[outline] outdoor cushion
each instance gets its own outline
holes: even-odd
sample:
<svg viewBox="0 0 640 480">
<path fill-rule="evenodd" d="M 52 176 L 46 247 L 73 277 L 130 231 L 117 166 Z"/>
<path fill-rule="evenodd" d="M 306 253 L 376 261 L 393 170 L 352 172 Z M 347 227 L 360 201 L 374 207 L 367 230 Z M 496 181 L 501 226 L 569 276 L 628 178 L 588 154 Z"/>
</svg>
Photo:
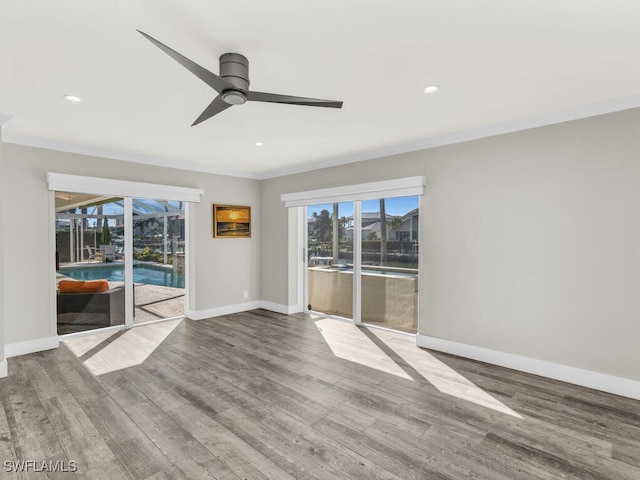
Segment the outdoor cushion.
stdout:
<svg viewBox="0 0 640 480">
<path fill-rule="evenodd" d="M 105 292 L 109 290 L 109 284 L 107 280 L 80 281 L 72 280 L 61 280 L 58 284 L 60 294 L 61 293 L 92 293 Z"/>
</svg>

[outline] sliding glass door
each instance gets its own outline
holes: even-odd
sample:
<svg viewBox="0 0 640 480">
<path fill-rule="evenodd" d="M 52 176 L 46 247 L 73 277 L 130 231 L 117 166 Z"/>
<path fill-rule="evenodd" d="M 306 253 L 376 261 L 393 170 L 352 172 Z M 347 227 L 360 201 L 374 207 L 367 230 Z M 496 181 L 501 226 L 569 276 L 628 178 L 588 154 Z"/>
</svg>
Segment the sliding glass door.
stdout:
<svg viewBox="0 0 640 480">
<path fill-rule="evenodd" d="M 307 208 L 308 268 L 308 309 L 345 318 L 353 318 L 353 245 L 352 228 L 349 224 L 349 218 L 353 218 L 353 202 L 313 205 Z"/>
<path fill-rule="evenodd" d="M 361 294 L 361 322 L 417 334 L 418 300 L 418 196 L 371 200 L 362 202 Z"/>
<path fill-rule="evenodd" d="M 57 334 L 62 335 L 109 327 L 131 326 L 140 323 L 184 316 L 185 302 L 185 202 L 56 191 L 55 195 Z"/>
<path fill-rule="evenodd" d="M 185 229 L 184 202 L 135 198 L 133 202 L 133 252 L 134 310 L 134 324 L 180 316 L 184 315 L 185 279 Z"/>
<path fill-rule="evenodd" d="M 121 326 L 125 324 L 125 298 L 124 265 L 122 254 L 124 238 L 124 211 L 122 198 L 58 191 L 55 195 L 56 216 L 55 221 L 56 239 L 57 333 L 61 335 L 114 326 Z M 89 285 L 80 285 L 73 281 L 90 281 Z M 86 289 L 90 287 L 97 291 L 85 291 L 80 288 Z"/>
<path fill-rule="evenodd" d="M 418 302 L 419 196 L 411 196 L 340 203 L 311 205 L 307 207 L 307 310 L 354 320 L 357 323 L 365 323 L 413 333 L 417 333 Z"/>
</svg>

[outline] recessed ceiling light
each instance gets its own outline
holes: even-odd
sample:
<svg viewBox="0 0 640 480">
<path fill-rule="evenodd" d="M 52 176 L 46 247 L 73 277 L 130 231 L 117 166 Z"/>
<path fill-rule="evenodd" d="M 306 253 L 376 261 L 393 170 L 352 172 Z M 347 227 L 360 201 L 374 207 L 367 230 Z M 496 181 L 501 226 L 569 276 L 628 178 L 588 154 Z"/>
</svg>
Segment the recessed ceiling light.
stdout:
<svg viewBox="0 0 640 480">
<path fill-rule="evenodd" d="M 264 146 L 264 143 L 259 141 L 255 143 L 255 146 L 260 147 Z"/>
<path fill-rule="evenodd" d="M 427 94 L 434 93 L 438 91 L 440 87 L 437 85 L 430 85 L 426 87 L 425 87 L 423 91 L 423 92 Z"/>
<path fill-rule="evenodd" d="M 76 103 L 81 102 L 82 100 L 80 97 L 73 95 L 66 94 L 62 97 L 68 101 Z"/>
</svg>

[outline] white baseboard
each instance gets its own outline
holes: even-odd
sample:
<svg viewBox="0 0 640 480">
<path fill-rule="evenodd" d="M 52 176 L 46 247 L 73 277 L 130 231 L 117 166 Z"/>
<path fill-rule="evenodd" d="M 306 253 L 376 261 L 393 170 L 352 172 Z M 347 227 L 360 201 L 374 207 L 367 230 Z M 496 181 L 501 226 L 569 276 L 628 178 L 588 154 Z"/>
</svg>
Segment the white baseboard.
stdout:
<svg viewBox="0 0 640 480">
<path fill-rule="evenodd" d="M 240 304 L 231 305 L 203 310 L 190 310 L 185 313 L 188 319 L 195 320 L 199 320 L 242 312 L 251 310 L 261 308 L 261 301 L 253 301 Z"/>
<path fill-rule="evenodd" d="M 5 345 L 5 356 L 8 358 L 51 349 L 58 348 L 59 344 L 58 336 L 52 336 L 38 339 L 14 343 Z"/>
<path fill-rule="evenodd" d="M 512 369 L 574 384 L 634 399 L 640 400 L 640 381 L 628 379 L 554 363 L 456 342 L 424 335 L 417 335 L 417 346 L 426 348 Z"/>
<path fill-rule="evenodd" d="M 0 360 L 0 378 L 3 378 L 8 376 L 8 369 L 7 362 L 6 360 L 2 360 L 1 362 Z"/>
<path fill-rule="evenodd" d="M 294 305 L 287 305 L 274 303 L 265 301 L 260 301 L 261 308 L 278 313 L 289 315 L 296 313 L 303 311 L 298 306 Z"/>
<path fill-rule="evenodd" d="M 187 319 L 198 320 L 247 311 L 255 309 L 261 308 L 275 312 L 288 315 L 299 312 L 300 310 L 297 306 L 280 304 L 264 301 L 253 301 L 240 304 L 231 305 L 203 310 L 190 310 L 186 312 Z"/>
</svg>

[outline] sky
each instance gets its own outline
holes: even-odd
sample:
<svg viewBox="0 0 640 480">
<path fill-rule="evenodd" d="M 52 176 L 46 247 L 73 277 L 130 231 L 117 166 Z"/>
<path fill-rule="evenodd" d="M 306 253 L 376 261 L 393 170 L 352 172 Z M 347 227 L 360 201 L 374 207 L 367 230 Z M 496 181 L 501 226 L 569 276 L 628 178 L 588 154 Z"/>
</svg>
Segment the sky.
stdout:
<svg viewBox="0 0 640 480">
<path fill-rule="evenodd" d="M 407 197 L 399 197 L 386 199 L 385 208 L 387 215 L 397 216 L 401 216 L 418 207 L 419 203 L 419 196 L 409 196 Z M 348 217 L 353 215 L 353 202 L 339 203 L 338 217 Z M 374 200 L 362 201 L 362 212 L 379 212 L 380 208 L 379 200 Z M 332 215 L 333 209 L 333 204 L 320 204 L 307 207 L 308 217 L 312 216 L 314 212 L 320 213 L 321 211 L 327 209 Z"/>
</svg>

